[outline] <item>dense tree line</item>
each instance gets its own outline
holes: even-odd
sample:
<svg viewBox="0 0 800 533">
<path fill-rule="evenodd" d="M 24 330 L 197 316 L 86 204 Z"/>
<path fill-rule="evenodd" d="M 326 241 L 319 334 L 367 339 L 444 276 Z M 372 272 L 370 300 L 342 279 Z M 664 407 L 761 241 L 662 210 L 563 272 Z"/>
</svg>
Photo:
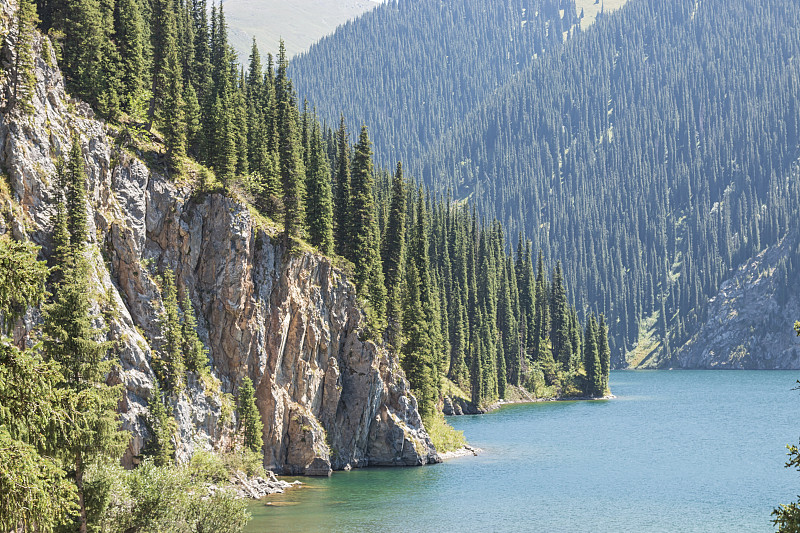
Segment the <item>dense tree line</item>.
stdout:
<svg viewBox="0 0 800 533">
<path fill-rule="evenodd" d="M 442 137 L 406 162 L 426 184 L 442 191 L 451 190 L 456 199 L 470 198 L 481 212 L 501 220 L 512 235 L 520 231 L 548 256 L 563 261 L 565 279 L 581 316 L 590 308 L 608 315 L 614 353 L 629 354 L 631 363 L 668 361 L 705 318 L 707 303 L 735 268 L 784 236 L 797 218 L 800 189 L 789 168 L 798 157 L 800 68 L 798 64 L 800 5 L 787 0 L 721 2 L 631 0 L 625 7 L 547 51 L 467 113 L 452 115 L 453 100 L 472 102 L 468 85 L 429 90 L 424 108 L 408 106 L 406 127 L 396 126 L 385 146 L 422 136 L 414 129 L 431 122 L 444 124 Z M 320 43 L 294 65 L 302 92 L 317 102 L 320 113 L 326 117 L 339 112 L 341 99 L 351 108 L 399 109 L 391 83 L 425 88 L 426 81 L 483 75 L 485 68 L 463 67 L 457 76 L 441 67 L 443 60 L 457 62 L 470 50 L 445 47 L 422 31 L 406 32 L 407 25 L 423 23 L 408 16 L 412 2 L 389 5 Z M 348 70 L 327 68 L 333 55 L 349 61 L 341 46 L 368 51 L 375 63 L 395 65 L 385 76 L 343 76 L 333 85 L 328 77 Z M 485 31 L 431 15 L 441 25 L 427 30 L 437 35 L 459 30 L 468 33 Z M 403 35 L 405 48 L 417 51 L 408 59 L 390 43 L 395 34 Z M 453 13 L 466 9 L 472 1 L 452 1 Z M 413 10 L 426 3 L 435 12 L 440 2 L 414 2 Z M 441 66 L 432 77 L 423 67 L 429 63 Z M 492 57 L 504 62 L 503 53 Z"/>
<path fill-rule="evenodd" d="M 453 127 L 491 94 L 547 51 L 562 46 L 565 32 L 575 32 L 579 21 L 574 0 L 512 0 L 500 2 L 465 0 L 442 2 L 438 0 L 391 0 L 338 28 L 334 35 L 324 37 L 307 52 L 293 59 L 290 70 L 299 92 L 315 104 L 324 118 L 331 119 L 343 113 L 349 125 L 368 124 L 373 135 L 377 160 L 384 167 L 399 159 L 409 163 L 411 172 L 417 175 L 416 159 L 426 148 Z"/>
</svg>

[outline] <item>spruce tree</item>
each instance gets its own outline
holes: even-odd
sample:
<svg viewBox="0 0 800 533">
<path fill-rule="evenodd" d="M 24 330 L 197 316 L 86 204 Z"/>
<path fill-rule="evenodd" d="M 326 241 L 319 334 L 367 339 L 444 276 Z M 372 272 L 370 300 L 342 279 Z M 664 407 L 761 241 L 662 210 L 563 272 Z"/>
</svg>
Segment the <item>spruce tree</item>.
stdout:
<svg viewBox="0 0 800 533">
<path fill-rule="evenodd" d="M 46 362 L 35 349 L 20 349 L 9 336 L 17 321 L 29 307 L 37 305 L 44 300 L 47 269 L 43 262 L 37 261 L 38 248 L 30 243 L 14 242 L 6 236 L 0 236 L 0 354 L 0 495 L 0 531 L 15 531 L 20 527 L 48 531 L 72 513 L 76 497 L 75 488 L 67 479 L 58 459 L 54 454 L 57 443 L 52 439 L 59 422 L 66 420 L 67 412 L 64 407 L 64 392 L 58 385 L 64 379 L 54 361 Z"/>
<path fill-rule="evenodd" d="M 182 350 L 186 368 L 189 371 L 194 372 L 199 374 L 208 371 L 209 362 L 207 350 L 197 335 L 197 323 L 194 312 L 192 303 L 188 295 L 188 291 L 184 288 L 182 301 L 183 321 L 181 329 L 182 335 Z"/>
<path fill-rule="evenodd" d="M 306 212 L 306 225 L 308 229 L 309 242 L 324 254 L 329 256 L 333 251 L 333 208 L 332 204 L 330 170 L 327 156 L 325 155 L 318 123 L 315 121 L 310 140 L 310 146 L 309 165 L 307 169 L 306 186 L 307 197 Z"/>
<path fill-rule="evenodd" d="M 596 320 L 594 315 L 590 315 L 586 325 L 584 336 L 584 365 L 586 372 L 587 386 L 585 392 L 586 396 L 595 397 L 602 395 L 602 374 L 600 360 L 598 350 L 598 333 Z"/>
<path fill-rule="evenodd" d="M 13 67 L 12 65 L 9 105 L 17 104 L 25 111 L 29 113 L 32 109 L 31 101 L 35 91 L 36 81 L 35 75 L 34 54 L 32 46 L 37 24 L 39 22 L 35 5 L 32 0 L 20 0 L 15 19 Z"/>
<path fill-rule="evenodd" d="M 181 391 L 185 384 L 185 376 L 186 364 L 184 358 L 184 341 L 174 275 L 170 269 L 166 269 L 161 278 L 161 290 L 164 309 L 160 316 L 161 340 L 161 347 L 157 354 L 154 354 L 152 362 L 153 370 L 165 392 L 171 394 Z"/>
<path fill-rule="evenodd" d="M 255 402 L 255 392 L 252 381 L 249 377 L 244 377 L 240 385 L 237 408 L 239 427 L 244 439 L 244 446 L 251 451 L 258 453 L 262 453 L 263 441 L 263 424 L 260 413 Z"/>
<path fill-rule="evenodd" d="M 81 150 L 75 138 L 70 163 L 70 199 L 67 217 L 71 231 L 70 244 L 72 258 L 55 291 L 55 300 L 44 307 L 43 349 L 47 359 L 56 362 L 61 368 L 64 378 L 62 386 L 65 395 L 64 404 L 69 412 L 68 421 L 59 434 L 57 449 L 71 467 L 78 493 L 79 517 L 78 530 L 86 532 L 86 508 L 84 496 L 84 474 L 88 463 L 99 458 L 118 458 L 126 445 L 128 438 L 125 432 L 120 431 L 116 409 L 121 393 L 121 386 L 107 386 L 106 377 L 114 364 L 106 358 L 110 343 L 98 340 L 98 332 L 90 314 L 90 299 L 89 265 L 85 256 L 86 242 L 86 209 L 85 175 L 82 171 L 82 156 L 76 157 Z"/>
<path fill-rule="evenodd" d="M 86 185 L 86 176 L 84 166 L 84 160 L 79 137 L 76 133 L 73 137 L 66 170 L 67 194 L 67 227 L 72 245 L 72 249 L 78 248 L 82 249 L 88 237 L 87 223 L 88 219 L 86 207 L 87 198 Z"/>
<path fill-rule="evenodd" d="M 402 303 L 401 298 L 402 264 L 404 252 L 405 236 L 406 204 L 405 206 L 406 193 L 403 178 L 402 165 L 399 161 L 392 182 L 391 202 L 386 231 L 383 238 L 381 252 L 383 269 L 387 291 L 387 339 L 390 345 L 396 348 L 400 346 L 402 327 Z"/>
<path fill-rule="evenodd" d="M 371 143 L 368 136 L 366 125 L 362 127 L 352 164 L 350 210 L 352 224 L 351 257 L 355 266 L 354 281 L 358 292 L 368 301 L 371 320 L 376 329 L 380 329 L 385 318 L 386 306 L 386 292 L 380 258 L 377 214 L 374 199 L 374 188 Z"/>
<path fill-rule="evenodd" d="M 350 146 L 343 116 L 341 116 L 339 128 L 337 132 L 337 149 L 336 168 L 334 214 L 334 230 L 336 250 L 339 255 L 352 260 L 351 249 L 352 226 L 351 197 L 350 154 Z"/>
<path fill-rule="evenodd" d="M 429 334 L 429 326 L 426 322 L 420 295 L 420 285 L 415 263 L 410 262 L 407 269 L 406 284 L 406 292 L 403 309 L 403 327 L 404 341 L 401 351 L 401 365 L 405 372 L 414 393 L 417 398 L 419 413 L 425 420 L 434 413 L 436 401 L 436 388 L 433 375 L 433 362 L 435 355 L 433 351 L 433 344 Z"/>
<path fill-rule="evenodd" d="M 141 99 L 146 85 L 145 29 L 143 20 L 138 3 L 134 0 L 117 0 L 115 4 L 115 35 L 119 56 L 119 64 L 121 91 L 120 97 L 122 110 L 132 115 L 137 116 L 144 111 L 141 107 L 143 103 Z"/>
<path fill-rule="evenodd" d="M 177 429 L 177 423 L 171 414 L 171 410 L 168 399 L 164 397 L 157 380 L 149 394 L 147 424 L 150 434 L 150 438 L 143 450 L 143 455 L 152 456 L 156 466 L 164 466 L 174 464 L 175 460 L 175 449 L 174 436 Z"/>
<path fill-rule="evenodd" d="M 609 388 L 608 384 L 610 372 L 610 350 L 608 338 L 608 328 L 605 322 L 605 317 L 601 313 L 598 331 L 598 345 L 601 373 L 602 377 L 601 394 L 604 395 L 609 392 Z"/>
<path fill-rule="evenodd" d="M 277 75 L 276 79 L 277 119 L 279 164 L 283 196 L 284 245 L 289 248 L 294 239 L 302 235 L 304 216 L 304 192 L 305 170 L 303 166 L 300 138 L 298 112 L 294 98 L 293 89 L 286 72 L 288 64 L 284 45 L 281 40 Z"/>
</svg>

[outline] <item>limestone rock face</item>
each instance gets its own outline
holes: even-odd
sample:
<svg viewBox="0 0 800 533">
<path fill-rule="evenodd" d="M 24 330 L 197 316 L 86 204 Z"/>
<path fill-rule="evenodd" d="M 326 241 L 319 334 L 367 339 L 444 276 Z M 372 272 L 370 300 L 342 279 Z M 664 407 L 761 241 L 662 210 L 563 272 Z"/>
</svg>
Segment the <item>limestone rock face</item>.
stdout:
<svg viewBox="0 0 800 533">
<path fill-rule="evenodd" d="M 328 259 L 309 252 L 288 254 L 271 229 L 256 221 L 244 204 L 222 194 L 200 194 L 189 185 L 177 186 L 162 170 L 157 153 L 148 166 L 125 141 L 127 133 L 113 130 L 96 119 L 88 105 L 68 98 L 48 39 L 38 36 L 35 41 L 37 86 L 30 115 L 7 106 L 7 79 L 1 79 L 0 124 L 0 163 L 7 174 L 10 194 L 0 193 L 0 232 L 35 241 L 49 256 L 56 189 L 55 161 L 68 152 L 73 133 L 80 139 L 88 175 L 90 251 L 98 332 L 105 328 L 121 365 L 108 380 L 124 384 L 126 393 L 120 407 L 122 422 L 132 436 L 125 462 L 133 464 L 149 436 L 145 422 L 147 400 L 155 379 L 149 363 L 161 344 L 159 317 L 163 307 L 157 276 L 167 268 L 174 270 L 179 289 L 190 296 L 197 318 L 200 338 L 208 348 L 214 375 L 221 381 L 221 392 L 208 388 L 194 375 L 188 375 L 186 392 L 172 402 L 179 428 L 178 458 L 186 461 L 197 447 L 225 447 L 232 435 L 226 430 L 224 398 L 219 392 L 236 393 L 242 377 L 251 376 L 256 388 L 256 401 L 264 422 L 265 466 L 278 472 L 326 476 L 333 469 L 374 465 L 420 465 L 439 460 L 421 421 L 403 373 L 385 348 L 364 338 L 364 317 L 351 283 Z M 0 33 L 6 34 L 17 2 L 0 0 Z"/>
</svg>

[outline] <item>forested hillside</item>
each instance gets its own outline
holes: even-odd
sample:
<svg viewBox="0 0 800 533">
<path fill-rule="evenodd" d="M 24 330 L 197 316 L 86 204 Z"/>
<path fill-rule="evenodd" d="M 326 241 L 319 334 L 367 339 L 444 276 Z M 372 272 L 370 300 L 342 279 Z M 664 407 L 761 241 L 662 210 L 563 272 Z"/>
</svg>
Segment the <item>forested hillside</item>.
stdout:
<svg viewBox="0 0 800 533">
<path fill-rule="evenodd" d="M 445 103 L 428 107 L 426 113 L 411 114 L 406 133 L 420 140 L 420 155 L 410 154 L 409 165 L 429 186 L 450 191 L 456 199 L 471 198 L 481 212 L 496 216 L 512 234 L 522 231 L 545 256 L 564 261 L 565 279 L 580 311 L 597 309 L 610 317 L 613 345 L 628 358 L 618 364 L 669 364 L 674 349 L 682 345 L 705 318 L 708 301 L 741 263 L 783 237 L 797 216 L 798 184 L 788 179 L 790 166 L 798 157 L 799 20 L 800 6 L 787 0 L 721 2 L 717 0 L 663 2 L 635 0 L 559 46 L 552 46 L 511 80 L 482 100 L 471 112 L 455 115 L 458 125 L 434 142 L 414 134 L 414 125 L 449 122 L 454 116 Z M 347 98 L 298 68 L 297 77 L 302 92 L 313 98 L 327 90 L 326 102 L 339 100 L 353 106 L 381 99 L 383 108 L 394 108 L 386 83 L 367 76 L 340 86 Z M 457 52 L 408 37 L 407 48 L 423 47 L 418 56 L 451 59 Z M 328 57 L 326 40 L 301 60 L 310 63 Z M 352 39 L 365 38 L 374 28 L 366 21 L 350 29 Z M 365 48 L 376 57 L 398 55 L 375 42 Z M 485 95 L 494 88 L 494 78 L 482 87 Z M 415 69 L 414 79 L 434 79 Z M 495 62 L 504 62 L 504 54 L 492 51 Z M 787 280 L 793 278 L 796 266 L 789 263 Z M 462 70 L 464 76 L 475 74 L 471 66 Z M 324 113 L 338 113 L 338 108 L 328 106 Z M 453 2 L 452 11 L 469 2 Z"/>
<path fill-rule="evenodd" d="M 546 50 L 558 48 L 564 40 L 564 32 L 573 31 L 578 21 L 574 0 L 512 0 L 500 2 L 461 0 L 442 2 L 435 0 L 393 0 L 342 27 L 293 60 L 290 69 L 301 97 L 307 98 L 327 121 L 333 121 L 343 112 L 348 125 L 359 126 L 363 120 L 372 129 L 378 161 L 390 166 L 397 158 L 407 163 L 411 172 L 416 174 L 416 161 L 428 145 L 446 133 L 496 89 L 530 65 Z"/>
</svg>

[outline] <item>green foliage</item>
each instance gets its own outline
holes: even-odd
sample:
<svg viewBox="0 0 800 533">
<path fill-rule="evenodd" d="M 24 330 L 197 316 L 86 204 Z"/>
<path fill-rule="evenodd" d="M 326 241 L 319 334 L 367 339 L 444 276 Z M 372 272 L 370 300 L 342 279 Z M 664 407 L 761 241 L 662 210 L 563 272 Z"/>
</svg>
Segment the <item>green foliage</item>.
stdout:
<svg viewBox="0 0 800 533">
<path fill-rule="evenodd" d="M 172 415 L 172 411 L 156 382 L 151 390 L 148 402 L 148 411 L 147 422 L 151 437 L 148 441 L 143 451 L 143 455 L 154 457 L 153 461 L 156 466 L 162 466 L 173 465 L 175 461 L 175 435 L 177 431 L 177 423 Z"/>
<path fill-rule="evenodd" d="M 310 244 L 317 247 L 323 254 L 329 255 L 333 253 L 333 207 L 331 195 L 331 183 L 329 162 L 323 148 L 321 134 L 316 120 L 311 133 L 309 162 L 307 173 L 306 192 L 307 190 L 306 222 Z"/>
<path fill-rule="evenodd" d="M 47 276 L 48 270 L 44 262 L 36 261 L 38 247 L 31 243 L 15 242 L 4 236 L 0 236 L 0 320 L 2 320 L 2 332 L 8 336 L 16 322 L 25 312 L 28 308 L 41 302 L 45 296 L 44 283 Z"/>
<path fill-rule="evenodd" d="M 36 10 L 36 6 L 32 0 L 21 0 L 16 14 L 14 38 L 14 58 L 11 76 L 11 89 L 12 97 L 11 104 L 19 104 L 24 111 L 28 112 L 32 110 L 31 100 L 35 91 L 36 81 L 35 73 L 34 56 L 32 45 L 36 29 L 36 25 L 39 21 Z"/>
<path fill-rule="evenodd" d="M 243 435 L 245 448 L 257 453 L 261 453 L 263 445 L 263 424 L 260 413 L 255 402 L 255 392 L 252 381 L 249 377 L 244 377 L 240 383 L 237 405 L 237 415 L 239 423 L 239 428 Z"/>
<path fill-rule="evenodd" d="M 186 367 L 188 371 L 200 374 L 209 373 L 209 366 L 208 351 L 200 340 L 197 334 L 197 322 L 194 314 L 193 305 L 189 298 L 186 290 L 184 290 L 182 305 L 183 314 L 182 335 L 182 346 Z"/>
<path fill-rule="evenodd" d="M 178 304 L 177 291 L 175 284 L 174 275 L 171 270 L 167 269 L 162 276 L 162 297 L 164 309 L 160 317 L 160 322 L 162 337 L 162 343 L 158 354 L 153 355 L 152 366 L 158 380 L 168 394 L 181 391 L 185 385 L 185 370 L 183 329 L 181 325 L 181 312 Z"/>
<path fill-rule="evenodd" d="M 226 490 L 217 491 L 209 497 L 202 481 L 192 478 L 189 467 L 158 466 L 148 459 L 135 469 L 127 472 L 118 466 L 100 465 L 90 468 L 87 474 L 88 503 L 92 519 L 91 530 L 115 533 L 134 531 L 145 532 L 240 532 L 249 519 L 249 514 L 246 509 L 247 502 L 237 498 L 233 492 Z"/>
<path fill-rule="evenodd" d="M 67 424 L 68 411 L 64 407 L 65 394 L 58 387 L 63 378 L 56 363 L 44 361 L 37 350 L 20 349 L 5 335 L 27 308 L 41 302 L 45 298 L 44 283 L 48 273 L 46 267 L 36 259 L 38 248 L 28 243 L 16 243 L 4 236 L 0 236 L 0 314 L 5 322 L 0 339 L 0 495 L 0 527 L 3 531 L 14 530 L 20 525 L 31 528 L 34 523 L 40 531 L 51 531 L 55 525 L 68 518 L 75 512 L 75 486 L 69 482 L 60 462 L 52 454 L 55 446 L 54 434 Z"/>
<path fill-rule="evenodd" d="M 773 518 L 773 524 L 778 527 L 779 533 L 796 533 L 800 531 L 800 501 L 781 505 L 772 511 Z M 785 465 L 786 468 L 794 468 L 800 471 L 800 449 L 794 445 L 787 445 L 789 460 Z"/>
<path fill-rule="evenodd" d="M 458 450 L 464 447 L 467 443 L 462 431 L 458 431 L 448 424 L 441 412 L 437 411 L 428 416 L 424 421 L 425 427 L 437 451 L 441 453 Z"/>
</svg>

